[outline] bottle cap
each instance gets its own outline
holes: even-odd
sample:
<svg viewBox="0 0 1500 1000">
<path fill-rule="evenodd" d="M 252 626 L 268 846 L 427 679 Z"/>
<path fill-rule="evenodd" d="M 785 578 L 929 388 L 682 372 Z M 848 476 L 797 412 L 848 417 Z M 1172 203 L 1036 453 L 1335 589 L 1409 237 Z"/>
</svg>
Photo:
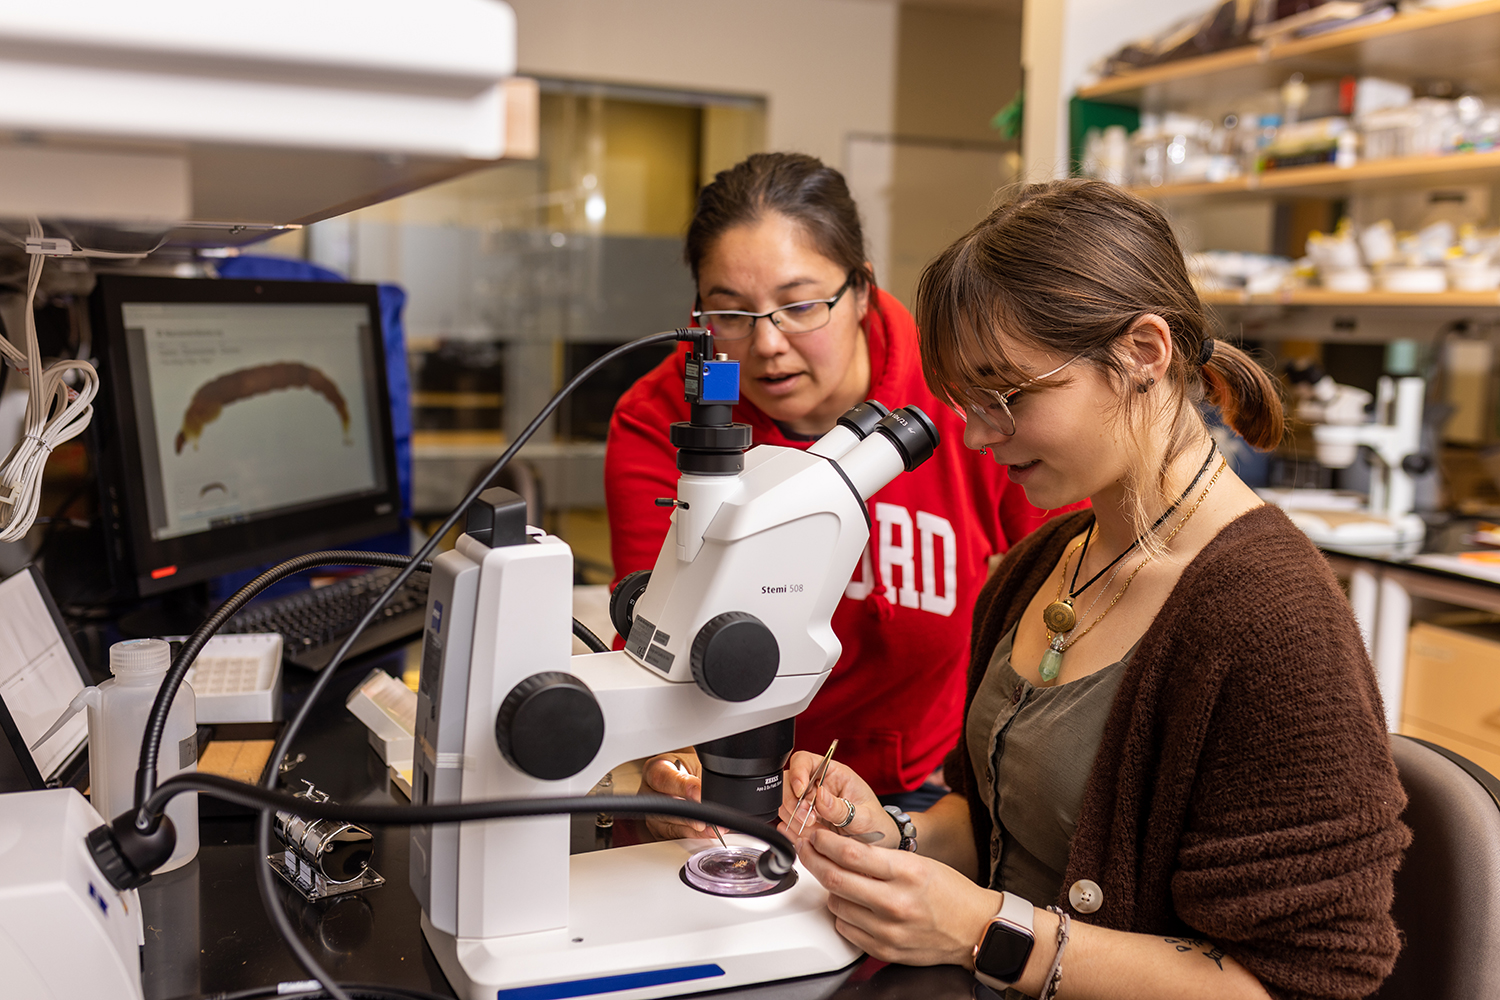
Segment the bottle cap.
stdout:
<svg viewBox="0 0 1500 1000">
<path fill-rule="evenodd" d="M 164 640 L 152 638 L 121 641 L 110 646 L 110 668 L 113 675 L 124 677 L 134 677 L 166 672 L 171 663 L 171 645 Z"/>
</svg>

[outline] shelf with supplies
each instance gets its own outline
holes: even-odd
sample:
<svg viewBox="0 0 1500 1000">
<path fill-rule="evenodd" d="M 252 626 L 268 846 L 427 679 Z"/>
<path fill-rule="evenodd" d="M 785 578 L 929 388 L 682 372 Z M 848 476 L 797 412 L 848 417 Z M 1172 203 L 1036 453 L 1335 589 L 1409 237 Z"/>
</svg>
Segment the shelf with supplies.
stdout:
<svg viewBox="0 0 1500 1000">
<path fill-rule="evenodd" d="M 1207 87 L 1220 96 L 1277 87 L 1291 72 L 1302 72 L 1312 78 L 1364 75 L 1410 80 L 1431 78 L 1438 67 L 1464 67 L 1461 85 L 1472 88 L 1500 89 L 1500 0 L 1482 0 L 1449 8 L 1403 11 L 1383 22 L 1352 27 L 1310 37 L 1250 45 L 1119 74 L 1078 90 L 1079 98 L 1153 109 L 1190 104 L 1200 99 Z"/>
<path fill-rule="evenodd" d="M 1477 0 L 1440 9 L 1404 9 L 1381 21 L 1346 26 L 1301 39 L 1282 34 L 1252 45 L 1119 74 L 1079 90 L 1071 111 L 1081 173 L 1125 181 L 1133 194 L 1157 203 L 1184 231 L 1204 240 L 1201 266 L 1231 288 L 1294 286 L 1288 259 L 1304 258 L 1325 287 L 1288 287 L 1256 296 L 1237 291 L 1207 293 L 1205 302 L 1264 332 L 1278 319 L 1342 340 L 1357 325 L 1361 340 L 1397 340 L 1396 324 L 1447 329 L 1467 318 L 1492 322 L 1500 299 L 1500 241 L 1493 226 L 1489 191 L 1500 179 L 1500 0 Z M 1248 250 L 1278 259 L 1264 265 L 1234 255 Z M 1257 246 L 1256 225 L 1264 225 L 1268 238 Z M 1266 335 L 1295 340 L 1292 332 Z"/>
<path fill-rule="evenodd" d="M 1277 169 L 1218 182 L 1200 182 L 1131 187 L 1132 193 L 1150 200 L 1161 200 L 1267 194 L 1285 197 L 1342 197 L 1357 193 L 1423 189 L 1437 186 L 1488 183 L 1500 180 L 1500 150 L 1445 155 L 1401 157 L 1361 162 L 1348 167 L 1325 164 Z"/>
</svg>

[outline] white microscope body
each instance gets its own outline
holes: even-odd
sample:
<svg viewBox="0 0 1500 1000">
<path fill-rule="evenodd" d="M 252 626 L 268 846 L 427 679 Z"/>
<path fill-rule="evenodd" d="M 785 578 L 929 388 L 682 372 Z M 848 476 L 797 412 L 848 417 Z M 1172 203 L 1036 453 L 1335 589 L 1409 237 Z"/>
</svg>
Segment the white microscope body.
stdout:
<svg viewBox="0 0 1500 1000">
<path fill-rule="evenodd" d="M 7 793 L 0 808 L 0 973 L 0 998 L 35 1000 L 71 1000 L 82 997 L 137 1000 L 142 996 L 139 946 L 143 941 L 142 913 L 136 890 L 116 890 L 95 864 L 86 846 L 88 834 L 104 821 L 97 811 L 73 788 Z"/>
<path fill-rule="evenodd" d="M 637 604 L 626 650 L 571 656 L 572 550 L 534 527 L 501 529 L 504 514 L 471 510 L 470 531 L 434 565 L 419 698 L 414 803 L 586 794 L 605 773 L 622 762 L 755 729 L 793 716 L 807 706 L 841 652 L 829 621 L 870 535 L 865 500 L 902 471 L 919 463 L 903 434 L 937 438 L 925 416 L 908 409 L 886 416 L 874 433 L 840 425 L 807 451 L 761 445 L 744 455 L 741 473 L 682 474 L 670 533 Z M 835 932 L 823 889 L 803 871 L 792 888 L 760 897 L 725 898 L 689 888 L 678 871 L 706 841 L 675 841 L 569 856 L 569 817 L 560 815 L 418 828 L 413 831 L 412 884 L 424 908 L 423 929 L 455 991 L 473 1000 L 527 996 L 551 983 L 556 996 L 658 997 L 834 971 L 850 965 L 861 953 Z M 578 742 L 557 733 L 595 712 L 601 717 L 602 736 L 566 763 Z"/>
<path fill-rule="evenodd" d="M 1315 543 L 1334 547 L 1394 547 L 1415 552 L 1425 538 L 1426 524 L 1415 513 L 1415 485 L 1406 460 L 1421 457 L 1421 435 L 1426 383 L 1421 377 L 1382 378 L 1378 381 L 1373 421 L 1363 422 L 1362 404 L 1371 398 L 1360 390 L 1338 387 L 1362 398 L 1353 419 L 1337 417 L 1331 412 L 1312 428 L 1318 462 L 1329 469 L 1342 469 L 1354 464 L 1360 445 L 1369 448 L 1374 457 L 1367 503 L 1359 506 L 1338 504 L 1326 490 L 1283 490 L 1266 492 Z"/>
</svg>

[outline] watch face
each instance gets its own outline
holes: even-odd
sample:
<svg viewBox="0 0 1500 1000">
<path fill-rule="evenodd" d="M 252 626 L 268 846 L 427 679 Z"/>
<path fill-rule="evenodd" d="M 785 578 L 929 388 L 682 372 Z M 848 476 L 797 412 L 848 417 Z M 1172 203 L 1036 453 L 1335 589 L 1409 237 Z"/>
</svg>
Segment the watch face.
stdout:
<svg viewBox="0 0 1500 1000">
<path fill-rule="evenodd" d="M 995 922 L 990 925 L 975 956 L 975 968 L 988 976 L 1012 984 L 1022 973 L 1033 947 L 1034 939 L 1032 935 L 1018 928 Z"/>
</svg>

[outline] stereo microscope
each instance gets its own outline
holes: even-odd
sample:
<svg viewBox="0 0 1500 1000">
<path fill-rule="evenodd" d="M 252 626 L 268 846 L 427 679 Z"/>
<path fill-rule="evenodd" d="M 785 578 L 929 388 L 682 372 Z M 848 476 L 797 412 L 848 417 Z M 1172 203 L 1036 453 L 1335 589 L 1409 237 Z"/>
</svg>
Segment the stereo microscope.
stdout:
<svg viewBox="0 0 1500 1000">
<path fill-rule="evenodd" d="M 738 364 L 712 353 L 706 332 L 683 361 L 691 419 L 671 426 L 680 475 L 676 497 L 656 501 L 674 507 L 671 528 L 652 571 L 624 579 L 612 597 L 612 617 L 626 641 L 624 650 L 571 655 L 573 559 L 567 543 L 525 523 L 525 503 L 507 490 L 489 489 L 469 511 L 466 532 L 433 566 L 419 693 L 413 801 L 420 804 L 584 794 L 619 763 L 695 744 L 705 765 L 704 796 L 774 823 L 795 715 L 809 704 L 842 650 L 829 622 L 870 535 L 867 500 L 894 477 L 921 464 L 938 444 L 936 428 L 921 410 L 862 403 L 808 449 L 750 445 L 750 427 L 731 421 L 739 383 Z M 848 967 L 861 953 L 835 931 L 822 887 L 800 870 L 754 885 L 756 892 L 718 895 L 690 880 L 689 863 L 717 841 L 683 839 L 569 856 L 569 817 L 560 815 L 416 827 L 412 833 L 411 883 L 423 909 L 422 928 L 454 990 L 471 1000 L 544 996 L 646 998 L 825 973 Z M 753 858 L 754 831 L 730 836 L 730 856 Z"/>
</svg>

